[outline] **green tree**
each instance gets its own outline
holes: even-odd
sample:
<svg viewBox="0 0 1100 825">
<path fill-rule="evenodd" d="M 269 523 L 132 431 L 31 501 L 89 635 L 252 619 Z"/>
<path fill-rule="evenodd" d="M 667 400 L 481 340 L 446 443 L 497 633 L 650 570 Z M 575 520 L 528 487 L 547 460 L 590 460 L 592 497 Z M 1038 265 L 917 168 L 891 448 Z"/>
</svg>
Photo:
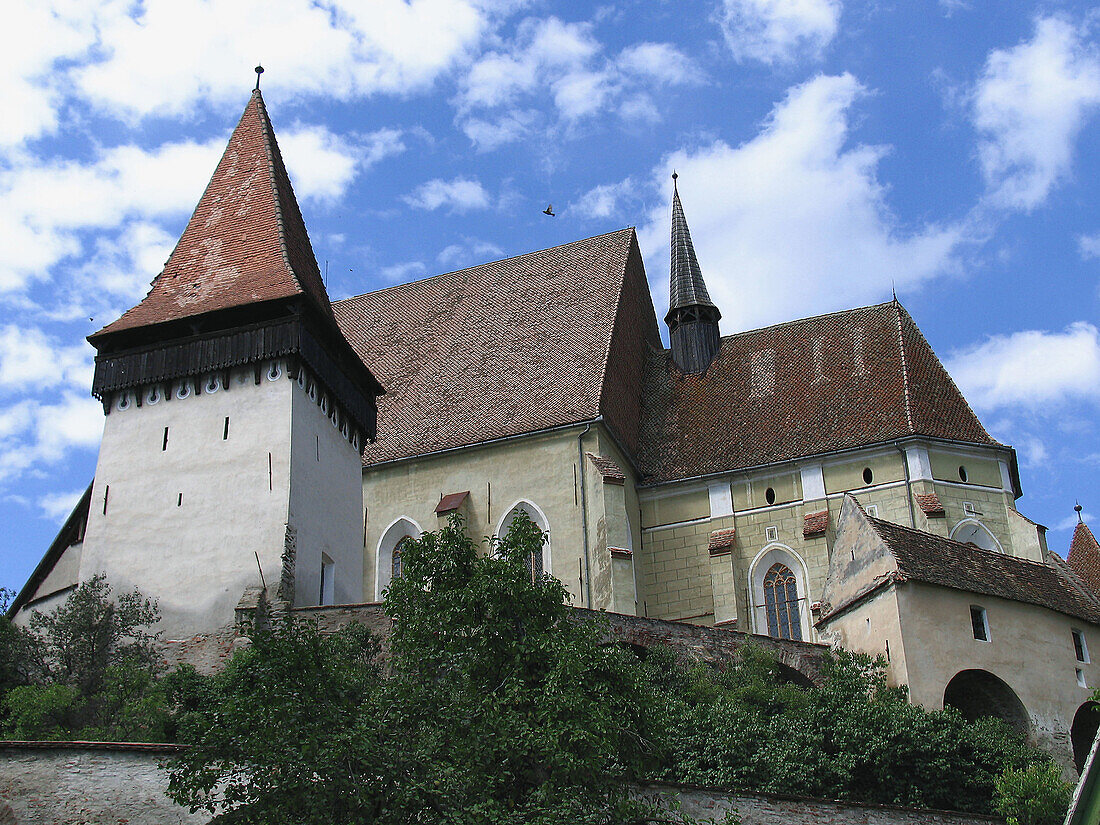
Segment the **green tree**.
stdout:
<svg viewBox="0 0 1100 825">
<path fill-rule="evenodd" d="M 160 619 L 155 604 L 136 591 L 113 598 L 107 580 L 100 574 L 76 587 L 64 602 L 49 613 L 34 612 L 25 631 L 8 625 L 4 630 L 6 647 L 15 663 L 12 669 L 18 682 L 4 694 L 6 733 L 14 738 L 156 740 L 169 736 L 170 720 L 163 684 L 157 678 L 162 668 L 156 648 L 156 635 L 147 629 Z"/>
<path fill-rule="evenodd" d="M 385 604 L 394 626 L 385 664 L 379 663 L 379 643 L 357 625 L 327 635 L 305 621 L 287 621 L 254 635 L 252 647 L 239 653 L 222 675 L 193 681 L 183 702 L 182 737 L 193 745 L 172 767 L 169 795 L 179 803 L 215 814 L 216 823 L 403 823 L 494 825 L 529 823 L 638 823 L 687 820 L 629 796 L 622 783 L 654 760 L 645 725 L 648 688 L 632 658 L 605 640 L 595 624 L 573 620 L 562 585 L 552 578 L 532 576 L 526 562 L 545 537 L 524 517 L 487 553 L 467 537 L 459 519 L 402 547 L 402 576 L 389 587 Z"/>
<path fill-rule="evenodd" d="M 1005 816 L 1007 825 L 1061 825 L 1065 817 L 1071 798 L 1073 786 L 1063 780 L 1059 768 L 1053 764 L 1032 764 L 1023 769 L 1007 769 L 996 781 L 994 807 L 997 813 Z"/>
</svg>

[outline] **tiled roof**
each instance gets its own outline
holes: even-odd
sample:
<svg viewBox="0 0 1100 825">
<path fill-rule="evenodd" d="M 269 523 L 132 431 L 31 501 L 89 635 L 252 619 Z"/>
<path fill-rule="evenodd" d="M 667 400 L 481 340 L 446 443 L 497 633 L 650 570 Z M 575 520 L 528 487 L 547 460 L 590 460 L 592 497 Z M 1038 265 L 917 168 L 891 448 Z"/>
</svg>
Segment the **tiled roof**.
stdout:
<svg viewBox="0 0 1100 825">
<path fill-rule="evenodd" d="M 639 423 L 641 377 L 646 352 L 660 341 L 633 228 L 334 302 L 333 309 L 342 332 L 387 391 L 379 400 L 379 440 L 366 448 L 365 462 L 374 463 L 590 420 L 602 414 L 630 450 L 635 445 Z"/>
<path fill-rule="evenodd" d="M 1068 563 L 1083 581 L 1096 593 L 1100 596 L 1100 545 L 1088 526 L 1082 522 L 1078 522 L 1071 542 L 1069 554 L 1067 559 Z"/>
<path fill-rule="evenodd" d="M 723 337 L 719 351 L 705 375 L 681 375 L 672 367 L 669 351 L 653 351 L 647 363 L 638 462 L 647 482 L 659 482 L 755 466 L 917 434 L 981 444 L 994 444 L 906 311 L 896 301 L 812 318 Z"/>
<path fill-rule="evenodd" d="M 304 224 L 259 90 L 253 93 L 219 163 L 184 232 L 145 299 L 92 337 L 244 305 L 305 294 L 323 314 L 331 316 L 329 303 Z"/>
<path fill-rule="evenodd" d="M 604 483 L 623 485 L 625 482 L 625 476 L 621 468 L 613 460 L 608 457 L 594 454 L 589 452 L 585 454 L 592 462 L 603 479 Z"/>
<path fill-rule="evenodd" d="M 896 559 L 900 578 L 1042 606 L 1096 624 L 1100 624 L 1100 600 L 1079 589 L 1054 565 L 1021 559 L 874 518 L 867 518 Z"/>
<path fill-rule="evenodd" d="M 709 536 L 709 549 L 710 555 L 718 555 L 730 552 L 735 544 L 736 534 L 736 528 L 726 528 L 717 530 L 711 532 Z"/>
<path fill-rule="evenodd" d="M 443 515 L 458 510 L 469 496 L 469 491 L 462 491 L 464 492 L 453 493 L 443 496 L 435 509 L 436 515 Z"/>
<path fill-rule="evenodd" d="M 917 493 L 915 497 L 920 508 L 928 517 L 942 517 L 946 515 L 944 507 L 938 497 L 937 493 L 931 493 L 923 494 Z"/>
<path fill-rule="evenodd" d="M 829 522 L 829 510 L 823 510 L 818 512 L 810 513 L 804 515 L 804 519 L 803 534 L 805 538 L 822 534 L 827 530 Z"/>
</svg>

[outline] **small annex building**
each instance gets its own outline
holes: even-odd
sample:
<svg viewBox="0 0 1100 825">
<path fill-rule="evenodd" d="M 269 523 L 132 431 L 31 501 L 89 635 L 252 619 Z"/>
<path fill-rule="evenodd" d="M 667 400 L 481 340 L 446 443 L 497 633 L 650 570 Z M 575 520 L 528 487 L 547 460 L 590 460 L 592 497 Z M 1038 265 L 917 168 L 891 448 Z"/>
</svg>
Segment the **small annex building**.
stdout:
<svg viewBox="0 0 1100 825">
<path fill-rule="evenodd" d="M 577 607 L 765 635 L 792 642 L 836 642 L 890 656 L 893 678 L 930 708 L 951 702 L 948 687 L 1018 631 L 1030 657 L 986 662 L 1023 703 L 1021 727 L 1068 758 L 1072 710 L 1089 703 L 1089 670 L 1061 664 L 1074 651 L 1069 629 L 1100 651 L 1100 612 L 1085 588 L 1100 582 L 1100 551 L 1083 537 L 1065 567 L 1046 546 L 1045 530 L 1015 509 L 1022 490 L 1015 450 L 989 436 L 905 308 L 897 300 L 722 336 L 674 179 L 666 349 L 633 227 L 332 302 L 327 295 L 262 97 L 256 89 L 181 239 L 144 300 L 89 339 L 98 350 L 93 388 L 107 415 L 95 479 L 10 609 L 17 622 L 56 604 L 80 581 L 104 572 L 117 589 L 137 588 L 160 601 L 165 639 L 180 640 L 228 626 L 246 592 L 292 607 L 376 602 L 400 570 L 402 543 L 459 512 L 474 537 L 499 535 L 518 512 L 527 513 L 548 536 L 530 567 L 560 579 Z M 1048 616 L 1052 641 L 1047 649 L 1026 622 L 1001 623 L 999 610 Z M 987 609 L 993 641 L 980 656 L 973 649 L 971 603 Z M 1023 570 L 1045 582 L 1033 599 L 1008 586 Z M 936 580 L 934 559 L 961 577 Z M 919 622 L 922 600 L 942 605 Z M 1059 697 L 1056 709 L 1031 696 Z M 856 619 L 875 626 L 861 637 Z"/>
</svg>

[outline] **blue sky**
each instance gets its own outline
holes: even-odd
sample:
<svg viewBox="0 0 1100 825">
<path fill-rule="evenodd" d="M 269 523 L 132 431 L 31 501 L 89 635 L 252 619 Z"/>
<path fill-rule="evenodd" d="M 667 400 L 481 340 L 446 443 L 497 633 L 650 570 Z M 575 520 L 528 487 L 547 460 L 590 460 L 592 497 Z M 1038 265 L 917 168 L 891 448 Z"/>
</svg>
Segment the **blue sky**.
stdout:
<svg viewBox="0 0 1100 825">
<path fill-rule="evenodd" d="M 1066 554 L 1078 497 L 1094 524 L 1100 515 L 1100 69 L 1100 8 L 1081 3 L 863 2 L 856 0 L 679 0 L 596 4 L 499 0 L 162 0 L 86 3 L 57 0 L 11 0 L 0 39 L 0 391 L 0 586 L 20 587 L 93 473 L 103 414 L 88 393 L 93 352 L 83 339 L 141 298 L 178 238 L 248 97 L 257 60 L 264 64 L 263 91 L 333 298 L 636 225 L 660 317 L 667 301 L 669 175 L 674 167 L 705 278 L 723 313 L 723 333 L 888 299 L 895 289 L 994 436 L 1019 450 L 1024 491 L 1020 511 L 1051 528 L 1050 547 Z"/>
</svg>

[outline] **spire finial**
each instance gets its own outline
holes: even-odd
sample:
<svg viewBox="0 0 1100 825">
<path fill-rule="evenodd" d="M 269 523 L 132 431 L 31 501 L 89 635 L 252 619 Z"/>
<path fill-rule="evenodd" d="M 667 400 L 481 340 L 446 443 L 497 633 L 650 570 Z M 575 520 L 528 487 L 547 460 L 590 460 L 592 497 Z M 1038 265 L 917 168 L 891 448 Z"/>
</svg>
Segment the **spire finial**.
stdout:
<svg viewBox="0 0 1100 825">
<path fill-rule="evenodd" d="M 1076 502 L 1074 509 L 1077 514 L 1079 523 L 1083 523 L 1082 511 L 1083 509 L 1079 502 Z"/>
<path fill-rule="evenodd" d="M 674 170 L 671 175 L 673 182 L 674 186 L 674 190 L 676 189 L 677 185 L 678 173 Z"/>
<path fill-rule="evenodd" d="M 260 77 L 264 71 L 263 65 L 257 65 L 254 70 L 256 74 L 256 84 L 253 90 L 258 91 L 260 88 Z"/>
</svg>

